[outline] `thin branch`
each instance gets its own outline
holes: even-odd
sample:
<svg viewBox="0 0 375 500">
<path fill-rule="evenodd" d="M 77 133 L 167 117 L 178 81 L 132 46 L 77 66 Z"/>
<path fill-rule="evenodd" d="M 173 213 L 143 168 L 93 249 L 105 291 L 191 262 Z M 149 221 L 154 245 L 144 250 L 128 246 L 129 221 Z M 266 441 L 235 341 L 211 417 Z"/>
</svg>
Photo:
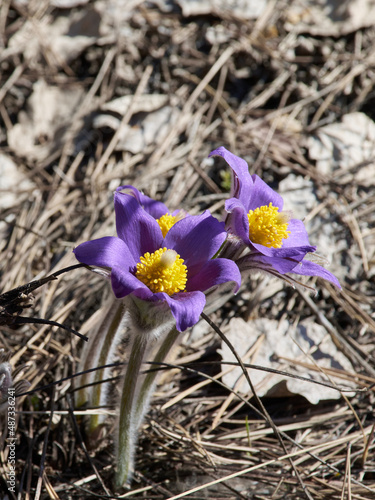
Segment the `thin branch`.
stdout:
<svg viewBox="0 0 375 500">
<path fill-rule="evenodd" d="M 257 405 L 261 412 L 269 423 L 280 443 L 286 456 L 289 455 L 281 436 L 280 432 L 258 396 L 248 373 L 240 357 L 234 347 L 229 340 L 212 320 L 202 312 L 201 315 L 204 320 L 209 324 L 225 343 L 231 351 L 237 360 L 251 389 Z M 313 500 L 313 498 L 307 489 L 306 485 L 304 484 L 300 475 L 291 457 L 287 458 L 294 471 L 298 480 L 308 499 Z"/>
</svg>

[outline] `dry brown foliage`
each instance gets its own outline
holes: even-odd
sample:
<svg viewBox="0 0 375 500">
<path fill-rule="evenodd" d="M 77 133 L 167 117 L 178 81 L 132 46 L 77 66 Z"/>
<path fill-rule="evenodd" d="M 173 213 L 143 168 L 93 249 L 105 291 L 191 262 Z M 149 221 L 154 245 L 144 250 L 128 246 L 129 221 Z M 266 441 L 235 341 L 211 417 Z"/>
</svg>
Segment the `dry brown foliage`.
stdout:
<svg viewBox="0 0 375 500">
<path fill-rule="evenodd" d="M 288 2 L 272 2 L 258 19 L 243 20 L 229 10 L 185 17 L 176 2 L 93 2 L 60 10 L 55 2 L 25 2 L 6 0 L 0 4 L 0 176 L 1 198 L 11 191 L 16 196 L 0 207 L 0 293 L 7 291 L 76 264 L 72 250 L 79 242 L 114 233 L 113 191 L 119 185 L 132 184 L 150 196 L 164 201 L 172 210 L 181 206 L 193 214 L 209 208 L 219 215 L 227 195 L 220 172 L 226 168 L 219 160 L 207 161 L 208 152 L 221 145 L 247 160 L 252 171 L 276 188 L 289 174 L 312 181 L 316 203 L 312 217 L 320 217 L 334 228 L 330 242 L 343 288 L 342 293 L 320 281 L 317 298 L 285 286 L 262 288 L 262 277 L 246 281 L 238 295 L 209 315 L 223 330 L 231 317 L 288 319 L 292 325 L 307 317 L 321 324 L 353 365 L 353 373 L 341 374 L 357 384 L 356 396 L 312 405 L 300 396 L 262 399 L 281 435 L 286 453 L 266 419 L 259 415 L 250 391 L 243 399 L 221 384 L 220 339 L 212 329 L 193 340 L 187 332 L 163 371 L 151 407 L 140 434 L 134 480 L 130 490 L 113 491 L 115 406 L 101 409 L 108 415 L 108 426 L 94 448 L 87 451 L 81 422 L 92 409 L 76 411 L 73 404 L 74 379 L 83 341 L 66 330 L 48 325 L 16 323 L 16 315 L 49 319 L 89 335 L 81 326 L 102 306 L 110 291 L 107 282 L 83 269 L 74 269 L 22 296 L 10 309 L 0 303 L 0 346 L 11 353 L 12 367 L 23 367 L 22 376 L 30 382 L 32 393 L 18 398 L 16 479 L 21 498 L 85 499 L 114 497 L 155 499 L 200 498 L 230 499 L 263 498 L 375 499 L 374 424 L 375 343 L 374 290 L 374 183 L 357 182 L 358 163 L 344 174 L 337 170 L 323 175 L 309 156 L 305 140 L 322 126 L 340 121 L 342 116 L 359 110 L 374 119 L 375 29 L 369 26 L 337 37 L 297 34 L 286 15 Z M 0 496 L 6 494 L 7 453 L 5 423 L 1 421 Z M 147 141 L 145 120 L 159 119 L 153 112 L 166 109 L 163 132 L 152 130 Z M 12 161 L 17 176 L 5 187 L 5 161 Z M 111 100 L 128 95 L 124 107 L 107 108 Z M 115 399 L 119 366 L 114 370 L 113 390 Z M 134 132 L 134 150 L 125 141 Z M 118 361 L 127 359 L 125 345 Z"/>
</svg>

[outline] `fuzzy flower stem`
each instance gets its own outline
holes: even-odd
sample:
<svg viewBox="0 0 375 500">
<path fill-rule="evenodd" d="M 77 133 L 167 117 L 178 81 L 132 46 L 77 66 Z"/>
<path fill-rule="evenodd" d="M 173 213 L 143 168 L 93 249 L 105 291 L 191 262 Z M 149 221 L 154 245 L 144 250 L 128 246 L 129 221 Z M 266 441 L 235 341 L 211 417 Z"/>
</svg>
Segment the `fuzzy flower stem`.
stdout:
<svg viewBox="0 0 375 500">
<path fill-rule="evenodd" d="M 114 352 L 123 335 L 125 316 L 123 302 L 113 298 L 107 302 L 107 303 L 100 315 L 98 314 L 97 321 L 90 336 L 90 340 L 85 346 L 81 357 L 80 368 L 81 371 L 91 370 L 99 366 L 104 366 L 112 361 Z M 92 407 L 105 406 L 107 393 L 107 384 L 99 383 L 93 386 L 92 384 L 104 380 L 106 370 L 102 369 L 95 372 L 84 373 L 80 378 L 78 383 L 81 388 L 77 391 L 76 400 L 76 406 L 81 407 L 88 403 Z M 88 424 L 89 434 L 95 441 L 94 432 L 102 421 L 104 416 L 96 415 L 92 415 Z"/>
<path fill-rule="evenodd" d="M 151 394 L 152 394 L 156 377 L 159 371 L 155 370 L 152 370 L 147 373 L 144 379 L 139 392 L 136 405 L 135 416 L 135 420 L 140 423 L 148 407 Z M 156 363 L 160 363 L 164 361 L 170 350 L 178 337 L 179 333 L 174 326 L 165 337 L 153 360 Z"/>
<path fill-rule="evenodd" d="M 123 306 L 121 303 L 117 303 L 113 312 L 113 315 L 106 331 L 102 331 L 100 335 L 105 335 L 98 360 L 98 366 L 104 366 L 112 361 L 113 353 L 114 348 L 117 346 L 122 336 L 124 313 Z M 106 401 L 107 391 L 107 387 L 103 387 L 101 381 L 105 380 L 105 369 L 96 371 L 94 380 L 97 384 L 92 387 L 91 403 L 94 408 L 102 406 Z M 91 435 L 97 428 L 100 424 L 100 415 L 96 414 L 91 416 L 89 426 L 89 434 Z"/>
<path fill-rule="evenodd" d="M 120 402 L 119 417 L 118 460 L 116 480 L 117 486 L 121 486 L 130 481 L 133 471 L 133 466 L 137 435 L 142 419 L 147 409 L 157 373 L 153 372 L 141 377 L 141 369 L 145 356 L 153 355 L 156 350 L 156 361 L 163 361 L 178 335 L 174 320 L 168 308 L 152 305 L 133 296 L 129 296 L 125 300 L 129 316 L 132 344 L 124 380 Z"/>
<path fill-rule="evenodd" d="M 148 335 L 137 332 L 133 338 L 133 343 L 125 376 L 120 403 L 119 424 L 118 457 L 118 461 L 116 477 L 116 483 L 119 488 L 131 479 L 138 423 L 134 413 L 134 402 L 139 374 L 147 344 Z"/>
</svg>

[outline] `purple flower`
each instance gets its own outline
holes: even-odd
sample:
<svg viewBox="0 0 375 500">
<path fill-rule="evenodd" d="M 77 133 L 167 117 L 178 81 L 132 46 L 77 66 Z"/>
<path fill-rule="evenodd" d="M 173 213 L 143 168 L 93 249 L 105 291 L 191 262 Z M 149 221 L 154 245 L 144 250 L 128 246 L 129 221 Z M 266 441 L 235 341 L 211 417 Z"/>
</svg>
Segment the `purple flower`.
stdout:
<svg viewBox="0 0 375 500">
<path fill-rule="evenodd" d="M 232 170 L 232 179 L 231 198 L 227 200 L 225 206 L 227 215 L 225 224 L 227 231 L 240 239 L 250 252 L 239 260 L 238 264 L 241 269 L 260 269 L 278 275 L 283 275 L 291 272 L 296 274 L 321 277 L 330 281 L 340 288 L 338 280 L 329 272 L 321 266 L 306 259 L 307 255 L 316 252 L 316 247 L 310 245 L 307 232 L 302 221 L 291 218 L 290 214 L 283 211 L 283 198 L 256 175 L 250 175 L 247 162 L 221 147 L 211 152 L 209 156 L 219 155 L 228 163 Z"/>
<path fill-rule="evenodd" d="M 148 213 L 155 219 L 156 219 L 162 231 L 163 236 L 165 237 L 170 228 L 179 220 L 180 220 L 188 215 L 184 210 L 175 210 L 171 214 L 165 204 L 159 201 L 153 199 L 143 194 L 134 187 L 130 185 L 125 185 L 116 189 L 116 193 L 125 193 L 134 196 L 142 207 Z"/>
<path fill-rule="evenodd" d="M 198 216 L 187 216 L 175 222 L 164 237 L 161 227 L 155 217 L 165 214 L 166 207 L 162 203 L 154 201 L 138 192 L 134 187 L 121 187 L 114 195 L 117 237 L 106 237 L 83 243 L 74 249 L 77 260 L 87 265 L 110 268 L 112 288 L 116 297 L 121 298 L 131 294 L 142 300 L 158 304 L 167 303 L 176 321 L 177 330 L 183 331 L 197 322 L 206 302 L 204 291 L 223 283 L 233 281 L 239 289 L 241 278 L 237 265 L 232 261 L 222 258 L 211 259 L 220 248 L 226 237 L 224 225 L 211 216 L 208 211 Z"/>
</svg>

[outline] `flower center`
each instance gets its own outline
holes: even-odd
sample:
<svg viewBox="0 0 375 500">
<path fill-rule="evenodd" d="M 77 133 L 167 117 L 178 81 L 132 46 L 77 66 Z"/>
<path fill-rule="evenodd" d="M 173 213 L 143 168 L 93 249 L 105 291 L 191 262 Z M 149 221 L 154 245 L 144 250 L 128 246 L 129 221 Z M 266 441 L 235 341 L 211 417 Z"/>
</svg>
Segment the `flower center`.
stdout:
<svg viewBox="0 0 375 500">
<path fill-rule="evenodd" d="M 290 217 L 286 212 L 278 212 L 280 208 L 272 206 L 270 202 L 269 205 L 256 208 L 254 211 L 250 210 L 247 215 L 249 222 L 249 238 L 254 243 L 261 244 L 267 247 L 280 248 L 282 247 L 283 239 L 287 239 L 291 233 L 291 232 L 287 230 Z"/>
<path fill-rule="evenodd" d="M 165 248 L 161 248 L 151 254 L 149 252 L 145 253 L 143 257 L 140 257 L 140 263 L 137 264 L 136 277 L 150 289 L 153 293 L 164 292 L 170 296 L 181 291 L 185 291 L 187 279 L 187 267 L 183 264 L 184 260 L 173 250 Z"/>
<path fill-rule="evenodd" d="M 156 220 L 160 227 L 164 238 L 173 225 L 178 221 L 185 217 L 185 215 L 184 211 L 180 211 L 175 215 L 168 214 L 168 213 L 157 219 Z"/>
</svg>

